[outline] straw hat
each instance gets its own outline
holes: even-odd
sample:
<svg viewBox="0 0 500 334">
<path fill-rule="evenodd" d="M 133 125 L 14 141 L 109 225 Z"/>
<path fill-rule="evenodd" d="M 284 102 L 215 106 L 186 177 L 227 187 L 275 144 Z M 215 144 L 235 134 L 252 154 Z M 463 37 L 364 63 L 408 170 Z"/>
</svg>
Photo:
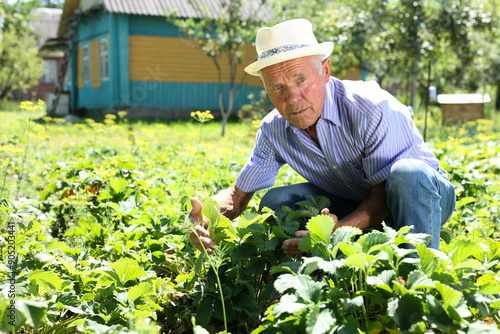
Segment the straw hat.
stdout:
<svg viewBox="0 0 500 334">
<path fill-rule="evenodd" d="M 251 75 L 258 76 L 259 71 L 264 68 L 285 61 L 301 57 L 316 55 L 323 55 L 326 59 L 332 52 L 334 44 L 331 42 L 318 43 L 314 35 L 311 22 L 305 19 L 295 19 L 280 23 L 272 27 L 263 27 L 258 31 L 256 39 L 256 50 L 258 54 L 258 60 L 245 68 L 246 72 Z"/>
</svg>

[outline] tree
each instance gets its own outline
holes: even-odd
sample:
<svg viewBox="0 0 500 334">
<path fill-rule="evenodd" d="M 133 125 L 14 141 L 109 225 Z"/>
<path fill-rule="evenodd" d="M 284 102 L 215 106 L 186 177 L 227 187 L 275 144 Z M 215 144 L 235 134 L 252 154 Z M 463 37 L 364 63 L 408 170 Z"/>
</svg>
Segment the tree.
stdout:
<svg viewBox="0 0 500 334">
<path fill-rule="evenodd" d="M 0 103 L 6 97 L 10 90 L 17 89 L 24 89 L 36 85 L 44 70 L 43 65 L 43 61 L 38 55 L 37 43 L 35 37 L 27 25 L 32 7 L 28 4 L 19 2 L 12 4 L 0 2 L 0 16 L 4 18 L 1 30 L 0 51 Z"/>
<path fill-rule="evenodd" d="M 194 40 L 200 47 L 206 56 L 211 57 L 218 74 L 219 96 L 219 106 L 222 118 L 222 137 L 225 133 L 225 128 L 234 108 L 234 103 L 240 91 L 245 78 L 245 73 L 241 78 L 237 78 L 237 71 L 243 57 L 242 46 L 254 41 L 257 29 L 262 25 L 258 13 L 262 12 L 265 0 L 249 1 L 253 6 L 247 4 L 242 0 L 220 0 L 220 11 L 216 13 L 203 6 L 196 0 L 188 0 L 192 7 L 201 14 L 201 18 L 180 18 L 174 13 L 168 15 L 167 20 L 177 26 L 184 35 Z M 221 64 L 224 55 L 226 57 L 229 67 L 229 95 L 227 101 L 224 100 L 223 89 L 223 81 Z M 242 8 L 246 9 L 244 14 Z"/>
</svg>

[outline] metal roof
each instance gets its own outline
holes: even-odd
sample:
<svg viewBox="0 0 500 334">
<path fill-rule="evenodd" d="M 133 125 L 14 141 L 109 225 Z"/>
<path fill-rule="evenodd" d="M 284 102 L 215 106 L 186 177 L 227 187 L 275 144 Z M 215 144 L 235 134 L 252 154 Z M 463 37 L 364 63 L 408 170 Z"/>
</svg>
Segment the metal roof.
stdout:
<svg viewBox="0 0 500 334">
<path fill-rule="evenodd" d="M 100 0 L 103 6 L 106 11 L 116 13 L 140 15 L 163 16 L 167 13 L 177 13 L 178 17 L 193 18 L 200 18 L 206 16 L 205 12 L 213 17 L 217 17 L 221 11 L 223 1 L 231 1 L 229 0 L 198 0 L 191 3 L 196 4 L 192 6 L 190 1 L 182 0 L 143 0 L 139 1 L 135 0 Z M 263 21 L 268 21 L 271 17 L 271 12 L 262 4 L 262 0 L 246 0 L 241 8 L 242 16 L 249 18 L 256 18 Z"/>
<path fill-rule="evenodd" d="M 53 39 L 57 37 L 58 28 L 62 12 L 62 9 L 44 8 L 36 8 L 31 13 L 35 18 L 29 22 L 29 26 L 36 35 L 38 48 L 41 48 L 48 40 Z"/>
<path fill-rule="evenodd" d="M 489 94 L 438 94 L 437 99 L 438 103 L 443 104 L 476 104 L 492 102 L 490 97 Z"/>
<path fill-rule="evenodd" d="M 65 0 L 63 7 L 63 11 L 59 28 L 59 36 L 66 36 L 68 29 L 67 21 L 73 16 L 76 9 L 80 9 L 84 13 L 90 12 L 91 10 L 101 8 L 106 12 L 133 15 L 166 16 L 169 13 L 176 13 L 178 17 L 185 18 L 200 18 L 208 16 L 215 17 L 220 16 L 222 5 L 220 4 L 230 0 L 192 0 L 196 5 L 192 6 L 190 0 Z M 272 11 L 263 4 L 264 0 L 243 0 L 244 4 L 241 9 L 242 17 L 255 19 L 266 22 L 272 19 Z"/>
</svg>

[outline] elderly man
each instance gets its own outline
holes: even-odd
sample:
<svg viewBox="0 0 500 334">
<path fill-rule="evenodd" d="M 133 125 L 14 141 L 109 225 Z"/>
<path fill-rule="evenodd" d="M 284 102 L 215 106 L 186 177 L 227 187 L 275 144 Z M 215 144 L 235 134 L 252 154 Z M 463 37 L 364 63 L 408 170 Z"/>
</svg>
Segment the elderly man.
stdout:
<svg viewBox="0 0 500 334">
<path fill-rule="evenodd" d="M 258 60 L 244 69 L 248 74 L 259 76 L 275 109 L 263 119 L 252 154 L 240 173 L 234 186 L 212 197 L 219 203 L 223 214 L 232 220 L 244 211 L 255 191 L 271 187 L 281 166 L 287 163 L 309 182 L 270 189 L 263 197 L 260 206 L 278 210 L 284 205 L 293 207 L 296 202 L 320 195 L 328 197 L 332 205 L 321 212 L 330 215 L 336 223 L 334 227 L 353 226 L 365 230 L 376 226 L 389 217 L 393 220 L 396 228 L 413 225 L 413 232 L 431 234 L 430 246 L 439 249 L 440 228 L 452 215 L 455 205 L 454 187 L 438 167 L 438 160 L 432 152 L 426 149 L 421 136 L 410 116 L 408 109 L 376 84 L 359 81 L 342 81 L 330 76 L 330 56 L 334 43 L 318 43 L 313 33 L 311 23 L 304 19 L 285 21 L 270 28 L 266 27 L 259 30 L 256 40 Z M 286 254 L 299 254 L 298 242 L 309 231 L 297 231 L 297 238 L 284 241 L 283 249 Z M 192 198 L 191 221 L 202 222 L 201 202 Z M 208 249 L 214 245 L 203 226 L 199 224 L 196 228 L 201 241 Z M 201 248 L 197 235 L 191 235 L 190 239 L 196 247 Z"/>
</svg>

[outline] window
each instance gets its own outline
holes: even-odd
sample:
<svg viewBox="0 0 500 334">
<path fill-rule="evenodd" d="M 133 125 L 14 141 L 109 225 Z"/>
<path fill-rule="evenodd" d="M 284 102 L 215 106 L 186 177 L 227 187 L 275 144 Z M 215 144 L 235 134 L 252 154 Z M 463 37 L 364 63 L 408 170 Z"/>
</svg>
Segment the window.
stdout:
<svg viewBox="0 0 500 334">
<path fill-rule="evenodd" d="M 109 46 L 108 39 L 107 37 L 100 40 L 99 45 L 100 68 L 100 72 L 101 80 L 108 80 L 109 78 Z"/>
<path fill-rule="evenodd" d="M 87 43 L 86 45 L 82 45 L 82 74 L 83 82 L 85 83 L 90 82 L 90 55 L 89 46 Z"/>
<path fill-rule="evenodd" d="M 58 79 L 57 70 L 57 61 L 55 60 L 45 60 L 45 72 L 41 79 L 42 84 L 43 83 L 57 83 L 57 77 Z"/>
<path fill-rule="evenodd" d="M 64 79 L 64 87 L 68 87 L 72 85 L 71 79 L 72 81 L 71 72 L 71 62 L 69 62 L 67 67 Z"/>
</svg>

